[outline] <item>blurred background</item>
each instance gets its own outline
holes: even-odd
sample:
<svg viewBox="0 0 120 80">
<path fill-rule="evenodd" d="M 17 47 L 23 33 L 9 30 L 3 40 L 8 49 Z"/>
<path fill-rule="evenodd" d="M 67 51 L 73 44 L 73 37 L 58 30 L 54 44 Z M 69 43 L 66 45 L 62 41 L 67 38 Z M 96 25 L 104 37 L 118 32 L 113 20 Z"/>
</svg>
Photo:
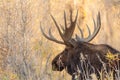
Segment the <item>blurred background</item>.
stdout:
<svg viewBox="0 0 120 80">
<path fill-rule="evenodd" d="M 50 15 L 51 14 L 53 15 L 58 23 L 64 25 L 63 15 L 65 10 L 67 16 L 67 20 L 69 24 L 69 10 L 72 9 L 73 13 L 73 18 L 75 17 L 77 9 L 79 13 L 79 14 L 77 22 L 84 32 L 84 36 L 87 37 L 88 35 L 88 31 L 86 27 L 86 24 L 88 24 L 92 33 L 93 29 L 94 30 L 93 22 L 93 18 L 97 19 L 96 18 L 96 17 L 99 11 L 101 15 L 101 23 L 102 25 L 100 30 L 98 34 L 91 42 L 91 43 L 98 44 L 107 44 L 119 50 L 120 50 L 120 32 L 120 0 L 0 0 L 0 80 L 69 80 L 72 78 L 64 71 L 60 72 L 56 72 L 52 71 L 51 64 L 52 59 L 63 50 L 65 46 L 58 44 L 57 44 L 46 39 L 42 36 L 40 29 L 40 23 L 47 34 L 49 28 L 53 29 L 52 30 L 53 35 L 60 40 L 61 39 L 51 18 Z M 75 33 L 80 34 L 77 28 L 76 27 Z"/>
</svg>

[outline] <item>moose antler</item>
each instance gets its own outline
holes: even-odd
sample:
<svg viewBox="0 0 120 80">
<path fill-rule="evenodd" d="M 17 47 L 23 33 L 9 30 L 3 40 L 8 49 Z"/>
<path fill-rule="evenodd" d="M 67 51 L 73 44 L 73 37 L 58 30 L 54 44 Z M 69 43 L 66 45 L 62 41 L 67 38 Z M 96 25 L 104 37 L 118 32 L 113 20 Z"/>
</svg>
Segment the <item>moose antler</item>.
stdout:
<svg viewBox="0 0 120 80">
<path fill-rule="evenodd" d="M 71 38 L 73 34 L 75 28 L 78 15 L 78 10 L 74 21 L 72 19 L 72 10 L 70 10 L 70 25 L 68 28 L 66 18 L 66 14 L 64 11 L 64 19 L 65 25 L 65 29 L 61 29 L 63 30 L 63 34 L 61 31 L 61 30 L 54 17 L 51 15 L 51 17 L 54 23 L 58 30 L 61 37 L 64 42 L 60 41 L 59 41 L 53 37 L 53 35 L 51 33 L 51 27 L 49 30 L 49 36 L 46 35 L 43 30 L 42 27 L 40 27 L 41 29 L 42 34 L 48 39 L 57 43 L 63 44 L 67 45 L 67 43 Z"/>
<path fill-rule="evenodd" d="M 81 34 L 81 39 L 77 34 L 76 36 L 76 40 L 79 41 L 89 42 L 90 41 L 96 36 L 100 29 L 101 25 L 101 23 L 100 12 L 98 12 L 97 19 L 97 23 L 96 25 L 95 21 L 93 17 L 94 27 L 94 31 L 92 35 L 91 34 L 90 30 L 88 25 L 86 25 L 88 29 L 89 35 L 87 38 L 84 38 L 83 33 L 80 27 L 78 26 L 80 25 L 77 25 L 79 30 Z"/>
<path fill-rule="evenodd" d="M 42 33 L 47 39 L 55 42 L 60 44 L 69 45 L 70 41 L 68 40 L 71 40 L 73 33 L 75 29 L 77 19 L 78 15 L 78 10 L 74 21 L 72 19 L 72 12 L 70 9 L 70 25 L 68 28 L 66 18 L 66 14 L 64 11 L 64 27 L 65 25 L 64 29 L 61 24 L 59 28 L 59 26 L 56 21 L 54 17 L 51 15 L 51 17 L 54 23 L 58 30 L 61 37 L 63 41 L 60 41 L 55 38 L 54 37 L 51 33 L 51 27 L 49 30 L 49 36 L 45 34 L 41 26 L 40 28 Z M 89 35 L 86 39 L 85 37 L 84 39 L 83 32 L 79 26 L 78 27 L 79 30 L 81 34 L 81 39 L 77 34 L 76 37 L 77 42 L 78 41 L 89 42 L 90 41 L 96 36 L 100 29 L 101 25 L 101 24 L 100 11 L 97 16 L 97 23 L 96 25 L 95 21 L 93 17 L 94 27 L 94 31 L 92 35 L 91 33 L 88 25 L 86 25 L 88 29 Z M 61 31 L 60 27 L 61 27 L 63 31 Z"/>
</svg>

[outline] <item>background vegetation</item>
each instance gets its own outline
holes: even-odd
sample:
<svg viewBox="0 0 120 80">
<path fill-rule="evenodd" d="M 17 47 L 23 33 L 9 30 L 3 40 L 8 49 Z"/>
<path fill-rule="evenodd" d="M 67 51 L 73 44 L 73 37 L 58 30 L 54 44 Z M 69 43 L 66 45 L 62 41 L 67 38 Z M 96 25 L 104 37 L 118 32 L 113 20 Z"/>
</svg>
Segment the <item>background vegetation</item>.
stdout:
<svg viewBox="0 0 120 80">
<path fill-rule="evenodd" d="M 120 27 L 120 1 L 118 0 L 64 0 L 13 0 L 0 0 L 0 80 L 69 80 L 72 78 L 64 71 L 60 72 L 56 72 L 52 71 L 51 66 L 51 61 L 55 56 L 56 55 L 64 49 L 64 46 L 49 41 L 42 36 L 39 28 L 41 23 L 42 26 L 47 33 L 49 27 L 51 27 L 54 32 L 53 33 L 59 40 L 60 38 L 59 36 L 58 38 L 58 33 L 50 17 L 50 14 L 53 14 L 56 19 L 58 23 L 63 24 L 63 15 L 64 9 L 66 12 L 68 16 L 69 14 L 69 9 L 72 9 L 75 15 L 77 9 L 79 12 L 79 16 L 78 23 L 81 27 L 85 34 L 85 36 L 87 36 L 86 23 L 90 26 L 92 32 L 93 30 L 93 26 L 92 17 L 96 18 L 96 16 L 99 10 L 101 14 L 102 25 L 101 29 L 99 33 L 96 37 L 91 43 L 97 43 L 95 44 L 105 43 L 110 45 L 119 50 L 120 50 L 119 42 L 120 34 L 119 35 Z M 76 33 L 80 34 L 79 33 L 76 28 L 75 34 Z M 66 19 L 69 20 L 69 17 Z"/>
</svg>

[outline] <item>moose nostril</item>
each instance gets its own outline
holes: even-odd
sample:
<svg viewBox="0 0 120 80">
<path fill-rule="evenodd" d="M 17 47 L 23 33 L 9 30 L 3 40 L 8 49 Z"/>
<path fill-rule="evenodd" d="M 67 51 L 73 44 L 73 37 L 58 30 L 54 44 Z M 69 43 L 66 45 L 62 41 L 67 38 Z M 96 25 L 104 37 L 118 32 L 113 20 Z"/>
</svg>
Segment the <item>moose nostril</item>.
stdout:
<svg viewBox="0 0 120 80">
<path fill-rule="evenodd" d="M 57 64 L 52 64 L 52 70 L 55 70 L 53 71 L 57 70 Z"/>
</svg>

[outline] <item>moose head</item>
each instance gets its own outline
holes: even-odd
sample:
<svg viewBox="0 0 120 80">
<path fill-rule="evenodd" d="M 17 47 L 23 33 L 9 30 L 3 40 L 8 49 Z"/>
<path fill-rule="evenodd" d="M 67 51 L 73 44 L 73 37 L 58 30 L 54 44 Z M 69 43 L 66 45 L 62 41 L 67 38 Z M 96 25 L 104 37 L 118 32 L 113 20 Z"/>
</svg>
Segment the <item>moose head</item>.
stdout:
<svg viewBox="0 0 120 80">
<path fill-rule="evenodd" d="M 89 34 L 87 38 L 84 38 L 83 32 L 81 28 L 77 25 L 79 30 L 81 34 L 80 37 L 76 34 L 76 37 L 74 38 L 72 38 L 77 22 L 78 14 L 78 10 L 77 12 L 74 21 L 72 18 L 72 11 L 70 11 L 70 25 L 68 26 L 66 18 L 66 14 L 64 11 L 64 29 L 63 26 L 57 24 L 57 22 L 53 16 L 51 14 L 51 17 L 55 25 L 58 30 L 59 34 L 63 41 L 58 40 L 52 35 L 51 30 L 50 28 L 49 31 L 49 36 L 46 34 L 42 28 L 41 26 L 41 31 L 45 38 L 47 38 L 47 39 L 57 43 L 60 44 L 62 44 L 66 46 L 64 50 L 55 57 L 52 62 L 52 69 L 55 71 L 62 71 L 64 68 L 71 76 L 72 74 L 72 79 L 74 80 L 75 75 L 73 74 L 78 73 L 78 69 L 80 70 L 80 74 L 83 74 L 84 68 L 85 67 L 81 61 L 82 60 L 84 60 L 81 58 L 84 58 L 86 64 L 87 62 L 89 66 L 88 67 L 89 69 L 92 69 L 91 66 L 95 68 L 92 70 L 91 70 L 90 75 L 92 72 L 96 72 L 98 75 L 98 71 L 101 71 L 103 65 L 101 61 L 105 62 L 103 63 L 108 63 L 108 59 L 107 61 L 106 56 L 109 50 L 112 54 L 116 54 L 120 51 L 118 51 L 110 46 L 106 44 L 101 44 L 97 45 L 89 43 L 90 41 L 94 39 L 94 38 L 97 34 L 99 31 L 101 27 L 101 23 L 100 12 L 98 14 L 96 20 L 97 20 L 96 22 L 93 18 L 94 28 L 92 35 L 90 29 L 88 25 L 86 25 L 88 30 Z M 80 78 L 80 80 L 83 80 L 83 78 Z M 64 31 L 61 31 L 62 30 Z M 82 56 L 84 57 L 81 57 Z"/>
</svg>

